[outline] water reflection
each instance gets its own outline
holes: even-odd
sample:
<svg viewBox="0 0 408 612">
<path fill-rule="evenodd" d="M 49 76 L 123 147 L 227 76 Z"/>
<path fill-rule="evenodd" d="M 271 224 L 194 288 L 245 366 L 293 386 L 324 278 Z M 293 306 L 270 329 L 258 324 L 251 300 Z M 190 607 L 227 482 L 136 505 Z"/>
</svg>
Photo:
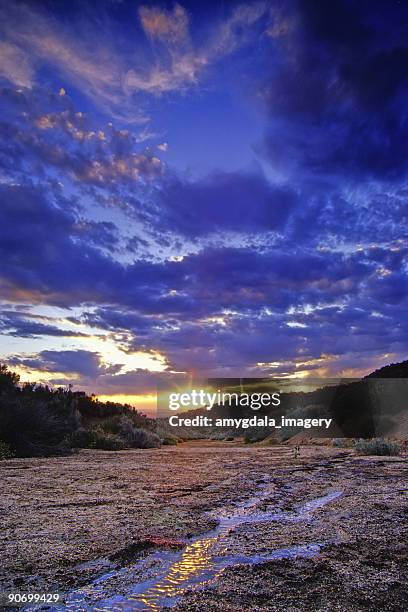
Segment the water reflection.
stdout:
<svg viewBox="0 0 408 612">
<path fill-rule="evenodd" d="M 129 599 L 140 602 L 144 605 L 146 610 L 159 610 L 162 605 L 171 605 L 171 601 L 178 597 L 187 585 L 192 586 L 196 580 L 202 581 L 205 580 L 205 571 L 210 569 L 213 555 L 212 548 L 219 538 L 218 534 L 198 540 L 188 545 L 181 554 L 181 558 L 172 564 L 167 574 L 156 584 L 147 589 L 145 592 L 139 594 L 137 589 Z"/>
<path fill-rule="evenodd" d="M 265 554 L 247 555 L 228 554 L 224 541 L 231 532 L 244 523 L 254 523 L 270 521 L 284 522 L 309 520 L 311 513 L 337 498 L 342 492 L 335 491 L 305 503 L 291 512 L 273 512 L 257 511 L 258 504 L 270 494 L 268 487 L 264 487 L 263 491 L 246 502 L 237 505 L 233 513 L 227 514 L 220 519 L 217 527 L 203 536 L 198 536 L 180 552 L 158 550 L 132 566 L 109 571 L 89 585 L 67 594 L 64 606 L 47 607 L 48 610 L 71 610 L 75 612 L 99 611 L 104 612 L 142 610 L 155 612 L 166 606 L 171 607 L 187 589 L 207 582 L 216 577 L 223 568 L 238 564 L 254 564 L 284 558 L 309 557 L 317 554 L 323 544 L 319 543 L 291 547 L 275 550 Z M 134 580 L 134 576 L 154 571 L 154 578 L 134 584 L 125 595 L 106 596 L 113 588 L 108 583 L 119 584 L 121 579 L 128 584 Z M 40 610 L 40 607 L 27 607 L 26 610 Z"/>
<path fill-rule="evenodd" d="M 243 555 L 226 555 L 226 548 L 219 550 L 219 545 L 225 537 L 239 525 L 246 523 L 251 523 L 271 521 L 297 521 L 307 519 L 310 513 L 337 498 L 342 493 L 337 491 L 306 503 L 292 513 L 274 512 L 246 512 L 255 506 L 260 501 L 259 497 L 241 505 L 236 514 L 222 518 L 217 528 L 205 537 L 198 539 L 187 546 L 181 554 L 181 558 L 176 562 L 172 564 L 167 574 L 155 584 L 144 590 L 142 584 L 135 590 L 131 598 L 142 604 L 141 609 L 157 611 L 164 605 L 171 606 L 175 601 L 187 588 L 209 580 L 217 575 L 224 567 L 237 564 L 252 564 L 284 558 L 312 556 L 319 552 L 321 544 L 298 546 L 277 550 L 267 554 L 247 556 Z M 217 557 L 213 554 L 217 544 Z"/>
</svg>

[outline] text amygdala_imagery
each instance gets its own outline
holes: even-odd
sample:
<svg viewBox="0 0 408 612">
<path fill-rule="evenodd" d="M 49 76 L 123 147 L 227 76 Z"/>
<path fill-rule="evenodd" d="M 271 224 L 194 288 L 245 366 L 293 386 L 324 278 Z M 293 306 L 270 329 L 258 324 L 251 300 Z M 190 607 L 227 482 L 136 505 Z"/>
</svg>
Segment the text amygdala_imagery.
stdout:
<svg viewBox="0 0 408 612">
<path fill-rule="evenodd" d="M 200 415 L 193 417 L 182 417 L 174 415 L 169 418 L 169 424 L 173 427 L 181 426 L 190 427 L 220 427 L 225 428 L 246 429 L 250 427 L 268 427 L 278 429 L 292 427 L 308 429 L 316 427 L 328 429 L 332 422 L 333 418 L 291 418 L 283 416 L 279 421 L 266 416 L 262 417 L 255 416 L 251 418 L 222 418 L 212 419 L 211 417 Z"/>
</svg>

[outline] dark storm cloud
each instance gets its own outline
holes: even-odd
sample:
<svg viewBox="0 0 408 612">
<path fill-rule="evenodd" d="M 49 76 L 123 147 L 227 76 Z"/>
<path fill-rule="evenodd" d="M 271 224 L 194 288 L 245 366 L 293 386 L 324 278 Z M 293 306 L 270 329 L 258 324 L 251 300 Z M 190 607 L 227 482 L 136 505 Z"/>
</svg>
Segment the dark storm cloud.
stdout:
<svg viewBox="0 0 408 612">
<path fill-rule="evenodd" d="M 402 310 L 389 313 L 386 317 L 370 316 L 367 303 L 361 313 L 350 305 L 341 308 L 317 309 L 305 315 L 295 315 L 291 317 L 277 313 L 242 316 L 226 316 L 223 323 L 207 322 L 204 328 L 201 322 L 185 323 L 174 330 L 166 329 L 152 333 L 150 341 L 157 349 L 165 352 L 172 367 L 177 370 L 188 368 L 197 372 L 209 372 L 227 375 L 256 371 L 259 363 L 287 364 L 279 367 L 279 371 L 293 371 L 295 363 L 301 364 L 301 370 L 317 368 L 323 364 L 315 360 L 323 354 L 340 360 L 343 355 L 355 352 L 380 355 L 388 351 L 403 352 L 408 340 L 407 331 L 401 323 Z M 301 327 L 288 327 L 288 321 L 301 323 Z M 264 365 L 264 370 L 274 373 L 274 366 Z"/>
<path fill-rule="evenodd" d="M 223 173 L 219 172 L 204 179 L 191 182 L 181 180 L 174 177 L 163 184 L 158 198 L 157 217 L 155 222 L 158 226 L 191 237 L 201 236 L 222 230 L 248 233 L 253 232 L 266 232 L 277 229 L 282 230 L 288 217 L 298 203 L 298 196 L 291 188 L 271 185 L 262 174 Z"/>
<path fill-rule="evenodd" d="M 277 250 L 261 253 L 256 250 L 247 248 L 208 249 L 184 259 L 181 266 L 185 271 L 186 279 L 190 286 L 190 292 L 195 293 L 202 303 L 211 303 L 215 294 L 219 306 L 225 308 L 232 307 L 244 312 L 264 305 L 283 310 L 296 303 L 313 303 L 346 295 L 357 290 L 360 282 L 370 274 L 370 267 L 356 256 L 345 256 L 339 253 L 323 254 L 305 251 L 301 249 L 288 252 Z"/>
<path fill-rule="evenodd" d="M 321 0 L 293 4 L 297 26 L 287 46 L 280 48 L 280 59 L 269 82 L 262 89 L 263 102 L 272 120 L 269 134 L 265 141 L 264 150 L 273 165 L 324 176 L 341 175 L 347 180 L 361 180 L 369 176 L 381 179 L 396 180 L 407 172 L 408 146 L 408 124 L 404 100 L 406 96 L 408 73 L 408 50 L 404 28 L 408 15 L 407 5 L 403 3 L 354 3 L 338 0 L 328 3 Z"/>
<path fill-rule="evenodd" d="M 344 183 L 329 186 L 319 169 L 320 185 L 311 185 L 309 179 L 304 181 L 305 157 L 291 187 L 286 183 L 273 184 L 260 170 L 251 172 L 215 172 L 204 178 L 192 180 L 183 179 L 167 168 L 151 153 L 140 151 L 134 134 L 108 126 L 102 132 L 86 114 L 76 111 L 67 96 L 60 96 L 35 89 L 31 92 L 3 90 L 7 120 L 0 127 L 2 142 L 0 162 L 6 172 L 20 183 L 27 175 L 39 177 L 46 190 L 64 192 L 66 181 L 72 194 L 70 206 L 83 206 L 87 202 L 122 213 L 139 222 L 154 241 L 170 246 L 177 237 L 202 239 L 210 235 L 221 236 L 229 231 L 245 235 L 274 233 L 300 243 L 325 240 L 325 234 L 332 233 L 354 240 L 364 231 L 365 236 L 377 236 L 379 227 L 390 235 L 400 232 L 392 223 L 402 223 L 406 199 L 393 192 L 360 195 L 357 202 L 337 193 Z M 300 157 L 306 155 L 310 162 L 316 153 L 327 164 L 332 152 L 322 153 L 326 147 L 332 148 L 337 124 L 320 126 L 315 121 L 316 108 L 328 109 L 331 101 L 326 98 L 326 83 L 317 75 L 315 83 L 310 75 L 304 84 L 310 89 L 310 96 L 305 92 L 299 97 L 299 76 L 295 70 L 292 85 L 288 86 L 289 73 L 279 74 L 278 82 L 273 87 L 274 95 L 283 105 L 279 112 L 288 115 L 291 124 L 275 122 L 273 139 L 268 144 L 270 151 L 274 148 L 284 167 L 300 164 Z M 122 243 L 113 223 L 97 223 L 82 219 L 81 226 L 87 232 L 89 240 L 96 246 L 112 251 L 122 248 L 137 255 L 148 255 L 149 243 L 140 236 L 135 240 Z M 345 173 L 347 164 L 351 164 L 350 178 L 357 166 L 351 157 L 359 150 L 353 145 L 344 150 L 348 160 L 340 163 Z M 301 122 L 305 129 L 299 129 L 299 113 L 307 113 Z M 369 137 L 382 138 L 375 130 Z M 322 141 L 317 147 L 313 146 L 314 138 Z M 283 128 L 285 135 L 284 141 L 278 137 Z M 295 142 L 291 142 L 292 124 Z M 288 94 L 288 87 L 293 89 L 293 96 Z M 358 133 L 352 126 L 353 137 Z"/>
<path fill-rule="evenodd" d="M 153 318 L 130 310 L 119 311 L 112 308 L 99 308 L 94 312 L 85 312 L 76 322 L 86 323 L 87 325 L 113 331 L 123 331 L 137 335 L 138 338 L 147 335 L 155 325 L 160 325 L 159 319 Z"/>
<path fill-rule="evenodd" d="M 394 271 L 396 272 L 391 272 L 382 277 L 371 280 L 369 284 L 370 293 L 381 305 L 384 301 L 387 304 L 398 304 L 406 300 L 408 296 L 408 279 L 406 271 Z"/>
</svg>

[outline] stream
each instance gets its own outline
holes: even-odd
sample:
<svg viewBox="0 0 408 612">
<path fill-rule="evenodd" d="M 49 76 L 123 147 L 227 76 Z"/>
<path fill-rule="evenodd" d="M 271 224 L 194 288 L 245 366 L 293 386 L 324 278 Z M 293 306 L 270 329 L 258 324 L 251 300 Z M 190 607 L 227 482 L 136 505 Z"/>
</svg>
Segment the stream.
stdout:
<svg viewBox="0 0 408 612">
<path fill-rule="evenodd" d="M 164 607 L 173 607 L 186 590 L 204 585 L 214 579 L 224 568 L 239 564 L 249 565 L 286 558 L 311 557 L 318 554 L 324 544 L 319 542 L 273 550 L 267 553 L 253 555 L 227 554 L 226 542 L 228 535 L 241 525 L 264 522 L 294 522 L 310 520 L 314 511 L 333 501 L 341 495 L 341 491 L 333 491 L 305 503 L 292 511 L 261 511 L 256 509 L 262 501 L 267 499 L 271 492 L 270 486 L 266 485 L 255 495 L 248 500 L 237 504 L 233 509 L 217 511 L 218 524 L 216 528 L 208 532 L 192 538 L 183 549 L 176 551 L 156 550 L 130 566 L 109 570 L 90 584 L 68 592 L 64 598 L 64 604 L 45 607 L 29 606 L 24 610 L 70 610 L 74 612 L 85 611 L 158 611 Z M 122 594 L 110 595 L 120 590 L 120 581 L 128 585 Z M 145 577 L 144 581 L 136 581 L 136 575 Z"/>
</svg>

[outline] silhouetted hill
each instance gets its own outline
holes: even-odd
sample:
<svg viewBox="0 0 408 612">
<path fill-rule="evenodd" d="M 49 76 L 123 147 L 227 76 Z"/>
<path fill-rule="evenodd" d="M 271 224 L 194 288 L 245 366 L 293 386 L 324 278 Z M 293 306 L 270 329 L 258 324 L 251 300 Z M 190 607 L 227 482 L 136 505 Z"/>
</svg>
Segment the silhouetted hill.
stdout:
<svg viewBox="0 0 408 612">
<path fill-rule="evenodd" d="M 402 362 L 390 364 L 382 367 L 366 376 L 365 378 L 408 378 L 408 360 Z"/>
</svg>

